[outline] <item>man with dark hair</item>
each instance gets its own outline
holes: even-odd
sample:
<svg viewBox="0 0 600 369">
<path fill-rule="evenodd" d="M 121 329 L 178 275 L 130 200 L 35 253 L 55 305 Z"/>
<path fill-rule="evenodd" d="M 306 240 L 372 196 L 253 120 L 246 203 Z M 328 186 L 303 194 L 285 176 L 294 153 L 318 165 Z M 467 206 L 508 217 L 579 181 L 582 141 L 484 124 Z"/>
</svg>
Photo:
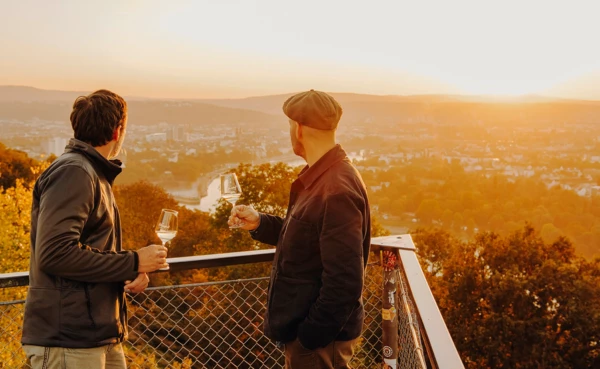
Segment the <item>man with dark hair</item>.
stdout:
<svg viewBox="0 0 600 369">
<path fill-rule="evenodd" d="M 270 281 L 264 327 L 266 336 L 284 345 L 286 369 L 318 368 L 349 368 L 348 364 L 353 354 L 353 343 L 361 334 L 364 315 L 362 296 L 364 277 L 370 246 L 370 211 L 365 186 L 360 175 L 335 139 L 335 133 L 343 110 L 332 96 L 322 92 L 311 90 L 290 97 L 283 105 L 283 110 L 289 119 L 291 143 L 295 154 L 305 159 L 307 164 L 292 185 L 286 218 L 259 213 L 250 206 L 239 205 L 232 209 L 229 225 L 239 225 L 249 231 L 254 239 L 275 246 L 276 250 Z"/>
<path fill-rule="evenodd" d="M 122 251 L 121 246 L 121 232 L 119 212 L 112 191 L 113 180 L 121 171 L 121 162 L 113 159 L 119 152 L 126 133 L 127 117 L 127 104 L 123 98 L 107 90 L 99 90 L 89 95 L 76 98 L 70 119 L 75 134 L 64 151 L 38 179 L 34 187 L 31 220 L 31 247 L 29 289 L 25 306 L 22 341 L 24 350 L 34 369 L 49 368 L 73 369 L 78 368 L 103 369 L 124 369 L 126 365 L 121 343 L 127 336 L 127 313 L 124 292 L 138 293 L 146 288 L 149 280 L 146 273 L 166 266 L 167 249 L 159 245 L 151 245 L 135 251 Z"/>
</svg>

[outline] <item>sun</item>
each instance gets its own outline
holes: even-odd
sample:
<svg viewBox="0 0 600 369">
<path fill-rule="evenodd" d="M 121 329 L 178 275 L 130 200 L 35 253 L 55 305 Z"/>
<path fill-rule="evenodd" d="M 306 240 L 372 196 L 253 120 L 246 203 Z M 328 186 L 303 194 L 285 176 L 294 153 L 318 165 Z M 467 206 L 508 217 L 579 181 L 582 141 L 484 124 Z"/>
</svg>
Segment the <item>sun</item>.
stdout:
<svg viewBox="0 0 600 369">
<path fill-rule="evenodd" d="M 534 81 L 525 79 L 513 78 L 499 79 L 492 76 L 487 78 L 470 79 L 456 83 L 457 87 L 462 93 L 470 95 L 510 96 L 516 96 L 541 94 L 546 90 L 551 87 L 552 83 L 549 81 Z"/>
</svg>

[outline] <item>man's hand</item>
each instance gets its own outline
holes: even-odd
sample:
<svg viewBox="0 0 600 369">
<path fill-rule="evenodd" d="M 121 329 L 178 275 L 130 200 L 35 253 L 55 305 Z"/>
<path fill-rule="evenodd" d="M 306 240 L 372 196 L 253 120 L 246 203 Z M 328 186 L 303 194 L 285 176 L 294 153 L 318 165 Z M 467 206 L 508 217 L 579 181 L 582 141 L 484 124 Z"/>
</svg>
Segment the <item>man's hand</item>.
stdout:
<svg viewBox="0 0 600 369">
<path fill-rule="evenodd" d="M 247 230 L 251 231 L 256 229 L 260 224 L 260 218 L 259 214 L 252 206 L 242 205 L 237 205 L 232 208 L 231 215 L 228 220 L 228 225 L 230 226 L 241 225 L 241 229 Z"/>
<path fill-rule="evenodd" d="M 150 245 L 137 250 L 138 258 L 139 256 L 138 271 L 139 273 L 143 273 L 152 272 L 161 268 L 168 268 L 168 263 L 166 262 L 167 252 L 167 247 L 160 245 Z"/>
<path fill-rule="evenodd" d="M 131 281 L 125 281 L 125 292 L 134 293 L 139 293 L 144 291 L 147 287 L 149 282 L 149 278 L 147 274 L 145 273 L 139 273 L 135 280 Z"/>
</svg>

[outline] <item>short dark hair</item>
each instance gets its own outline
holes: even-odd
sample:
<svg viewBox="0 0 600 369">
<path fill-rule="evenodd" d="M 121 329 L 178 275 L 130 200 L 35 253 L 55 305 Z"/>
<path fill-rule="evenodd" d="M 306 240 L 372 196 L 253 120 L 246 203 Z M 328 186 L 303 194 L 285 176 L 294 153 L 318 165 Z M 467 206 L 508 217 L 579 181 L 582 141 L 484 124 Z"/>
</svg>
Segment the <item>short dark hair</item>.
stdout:
<svg viewBox="0 0 600 369">
<path fill-rule="evenodd" d="M 127 103 L 122 97 L 108 90 L 98 90 L 87 96 L 81 96 L 76 99 L 70 117 L 71 124 L 74 131 L 74 137 L 95 147 L 103 146 L 112 140 L 114 130 L 118 127 L 125 124 L 127 117 Z"/>
</svg>

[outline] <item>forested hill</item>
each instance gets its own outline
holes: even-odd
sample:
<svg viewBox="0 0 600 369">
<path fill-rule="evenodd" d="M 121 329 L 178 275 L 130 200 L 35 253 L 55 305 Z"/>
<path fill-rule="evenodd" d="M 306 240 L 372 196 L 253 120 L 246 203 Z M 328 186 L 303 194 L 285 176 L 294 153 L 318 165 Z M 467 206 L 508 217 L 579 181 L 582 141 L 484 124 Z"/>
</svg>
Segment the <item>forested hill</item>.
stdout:
<svg viewBox="0 0 600 369">
<path fill-rule="evenodd" d="M 350 93 L 332 93 L 344 109 L 343 120 L 348 123 L 370 122 L 376 125 L 385 125 L 401 123 L 432 123 L 462 125 L 474 124 L 516 126 L 540 126 L 551 124 L 597 123 L 597 118 L 600 114 L 600 101 L 571 100 L 532 96 L 509 98 L 491 98 L 478 96 L 430 95 L 397 96 L 391 95 L 370 95 Z M 281 109 L 283 103 L 292 93 L 277 95 L 253 97 L 241 99 L 147 99 L 136 97 L 127 97 L 131 119 L 141 125 L 163 122 L 197 125 L 204 124 L 229 124 L 243 122 L 254 124 L 278 124 L 284 118 Z M 68 119 L 74 98 L 88 92 L 51 91 L 19 86 L 0 86 L 0 119 L 29 120 L 36 117 L 42 120 L 61 121 Z"/>
</svg>

